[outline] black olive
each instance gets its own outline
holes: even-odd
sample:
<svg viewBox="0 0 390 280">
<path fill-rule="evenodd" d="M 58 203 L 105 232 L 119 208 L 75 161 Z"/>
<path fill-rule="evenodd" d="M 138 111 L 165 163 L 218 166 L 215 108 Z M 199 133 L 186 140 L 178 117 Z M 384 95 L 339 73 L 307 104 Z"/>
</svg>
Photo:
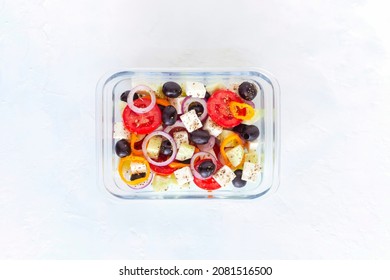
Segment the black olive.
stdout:
<svg viewBox="0 0 390 280">
<path fill-rule="evenodd" d="M 131 149 L 130 145 L 128 141 L 124 139 L 122 139 L 118 141 L 115 146 L 115 151 L 118 156 L 122 158 L 127 156 L 130 155 L 131 151 Z"/>
<path fill-rule="evenodd" d="M 240 169 L 238 169 L 234 171 L 235 175 L 236 175 L 235 180 L 234 178 L 232 182 L 234 186 L 234 187 L 239 188 L 241 188 L 245 186 L 247 182 L 243 180 L 242 179 L 242 175 L 243 171 Z"/>
<path fill-rule="evenodd" d="M 190 104 L 188 108 L 188 111 L 195 110 L 196 113 L 199 118 L 203 113 L 204 111 L 204 109 L 203 105 L 197 102 L 194 102 Z"/>
<path fill-rule="evenodd" d="M 205 97 L 206 102 L 211 96 L 209 92 L 206 92 Z"/>
<path fill-rule="evenodd" d="M 242 83 L 241 83 L 238 89 L 239 94 L 243 99 L 248 100 L 252 100 L 256 97 L 257 93 L 257 89 L 255 85 L 252 83 L 248 82 L 244 82 Z"/>
<path fill-rule="evenodd" d="M 260 132 L 257 126 L 253 125 L 249 125 L 241 124 L 233 128 L 233 131 L 238 132 L 241 137 L 242 138 L 247 141 L 252 141 L 258 138 L 260 134 Z"/>
<path fill-rule="evenodd" d="M 126 102 L 127 102 L 128 94 L 129 96 L 130 91 L 126 91 L 122 93 L 120 97 L 120 100 Z M 133 97 L 133 101 L 139 98 L 140 97 L 136 92 Z"/>
<path fill-rule="evenodd" d="M 257 127 L 254 125 L 248 125 L 246 129 L 242 132 L 241 137 L 246 140 L 248 141 L 252 141 L 258 138 L 260 134 L 258 127 Z"/>
<path fill-rule="evenodd" d="M 177 119 L 177 111 L 174 106 L 168 105 L 170 106 L 166 106 L 162 112 L 162 121 L 164 125 L 169 126 L 170 126 L 176 123 Z"/>
<path fill-rule="evenodd" d="M 165 95 L 170 98 L 175 98 L 181 95 L 182 91 L 180 85 L 174 82 L 171 81 L 169 82 L 164 83 L 162 90 L 164 94 Z"/>
<path fill-rule="evenodd" d="M 210 135 L 208 131 L 202 130 L 196 130 L 191 133 L 190 134 L 190 139 L 193 143 L 198 144 L 200 145 L 205 144 L 209 141 L 210 137 Z"/>
<path fill-rule="evenodd" d="M 168 156 L 171 156 L 173 151 L 172 147 L 172 143 L 168 140 L 163 140 L 165 141 L 162 141 L 160 148 L 160 154 Z"/>
<path fill-rule="evenodd" d="M 131 181 L 142 178 L 146 176 L 146 173 L 135 173 L 131 175 L 130 179 Z"/>
<path fill-rule="evenodd" d="M 214 172 L 216 168 L 215 164 L 210 160 L 206 160 L 199 164 L 198 169 L 199 174 L 204 178 L 210 177 Z"/>
</svg>

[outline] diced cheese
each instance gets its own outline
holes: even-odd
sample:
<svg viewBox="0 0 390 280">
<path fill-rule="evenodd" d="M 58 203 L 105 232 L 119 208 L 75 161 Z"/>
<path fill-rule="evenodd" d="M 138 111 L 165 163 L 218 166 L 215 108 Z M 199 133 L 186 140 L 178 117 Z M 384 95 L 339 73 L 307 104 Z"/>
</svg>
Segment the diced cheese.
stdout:
<svg viewBox="0 0 390 280">
<path fill-rule="evenodd" d="M 195 151 L 195 147 L 191 145 L 184 143 L 182 143 L 176 155 L 176 159 L 180 161 L 183 161 L 191 158 L 193 155 Z"/>
<path fill-rule="evenodd" d="M 153 159 L 157 159 L 159 155 L 160 149 L 162 142 L 162 137 L 160 136 L 155 136 L 151 138 L 148 143 L 147 146 L 146 150 L 149 156 Z"/>
<path fill-rule="evenodd" d="M 188 132 L 192 132 L 202 127 L 202 124 L 200 120 L 197 115 L 195 110 L 190 110 L 190 111 L 180 116 L 180 118 Z"/>
<path fill-rule="evenodd" d="M 240 84 L 238 83 L 233 83 L 229 85 L 229 90 L 232 91 L 236 93 L 238 93 L 238 89 Z"/>
<path fill-rule="evenodd" d="M 175 171 L 174 172 L 175 177 L 179 185 L 183 185 L 189 182 L 193 181 L 194 178 L 191 171 L 190 167 L 187 166 L 179 169 Z"/>
<path fill-rule="evenodd" d="M 173 135 L 174 140 L 178 149 L 180 148 L 181 144 L 186 143 L 184 144 L 189 144 L 188 133 L 185 131 L 177 131 L 179 132 L 174 132 Z"/>
<path fill-rule="evenodd" d="M 211 94 L 215 91 L 219 89 L 226 89 L 225 85 L 221 83 L 212 83 L 214 84 L 207 85 L 206 88 L 207 92 L 209 92 Z"/>
<path fill-rule="evenodd" d="M 255 140 L 253 141 L 248 141 L 248 150 L 256 150 L 258 148 L 259 144 L 259 140 Z"/>
<path fill-rule="evenodd" d="M 130 170 L 131 174 L 133 174 L 146 173 L 147 169 L 145 164 L 137 162 L 131 162 L 130 166 Z"/>
<path fill-rule="evenodd" d="M 191 96 L 200 98 L 204 98 L 206 93 L 206 89 L 204 85 L 202 83 L 198 82 L 186 82 L 185 87 L 185 89 L 187 96 Z"/>
<path fill-rule="evenodd" d="M 179 97 L 175 98 L 168 98 L 169 103 L 177 110 L 177 114 L 179 114 L 179 115 L 183 113 L 182 108 L 182 104 L 185 98 L 186 97 Z"/>
<path fill-rule="evenodd" d="M 257 177 L 260 172 L 261 172 L 262 168 L 261 168 L 260 164 L 257 164 L 249 162 L 245 162 L 243 168 L 242 176 L 242 180 L 254 182 L 256 182 Z"/>
<path fill-rule="evenodd" d="M 256 164 L 259 163 L 258 154 L 256 151 L 252 151 L 250 152 L 246 154 L 245 153 L 244 160 L 246 162 L 248 162 Z"/>
<path fill-rule="evenodd" d="M 223 167 L 218 170 L 216 174 L 213 175 L 213 177 L 220 186 L 221 184 L 221 187 L 225 187 L 229 185 L 234 179 L 236 176 L 235 174 L 228 166 L 224 165 Z"/>
<path fill-rule="evenodd" d="M 114 129 L 113 138 L 116 139 L 129 139 L 130 137 L 130 132 L 124 127 L 123 122 L 118 122 L 114 123 Z"/>
<path fill-rule="evenodd" d="M 240 145 L 238 145 L 226 152 L 226 155 L 231 164 L 235 167 L 237 167 L 242 161 L 244 157 L 244 150 L 242 146 Z"/>
<path fill-rule="evenodd" d="M 208 117 L 203 128 L 203 129 L 208 131 L 212 136 L 217 137 L 222 133 L 223 129 L 222 127 L 217 124 L 209 117 Z"/>
</svg>

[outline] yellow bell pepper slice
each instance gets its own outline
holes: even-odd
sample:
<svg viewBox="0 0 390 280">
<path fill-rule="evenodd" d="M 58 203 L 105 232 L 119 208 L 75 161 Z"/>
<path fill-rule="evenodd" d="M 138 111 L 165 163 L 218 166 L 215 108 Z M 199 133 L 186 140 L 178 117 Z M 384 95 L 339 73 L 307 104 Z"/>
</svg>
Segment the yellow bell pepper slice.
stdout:
<svg viewBox="0 0 390 280">
<path fill-rule="evenodd" d="M 234 168 L 230 162 L 226 154 L 225 149 L 226 147 L 230 147 L 238 145 L 244 146 L 243 140 L 240 137 L 240 136 L 235 133 L 225 138 L 221 143 L 220 148 L 220 152 L 223 159 L 226 165 L 230 167 L 230 168 Z M 243 162 L 239 163 L 242 164 L 242 163 Z"/>
<path fill-rule="evenodd" d="M 229 108 L 235 118 L 243 120 L 249 120 L 255 115 L 255 111 L 253 107 L 248 104 L 233 101 L 229 103 Z"/>
<path fill-rule="evenodd" d="M 118 167 L 118 171 L 121 178 L 126 184 L 133 186 L 137 185 L 144 182 L 149 178 L 150 174 L 150 168 L 149 164 L 145 158 L 131 155 L 120 159 L 119 165 Z M 132 162 L 143 163 L 146 167 L 146 172 L 145 177 L 133 180 L 129 180 L 125 177 L 125 173 L 130 169 L 130 166 Z"/>
</svg>

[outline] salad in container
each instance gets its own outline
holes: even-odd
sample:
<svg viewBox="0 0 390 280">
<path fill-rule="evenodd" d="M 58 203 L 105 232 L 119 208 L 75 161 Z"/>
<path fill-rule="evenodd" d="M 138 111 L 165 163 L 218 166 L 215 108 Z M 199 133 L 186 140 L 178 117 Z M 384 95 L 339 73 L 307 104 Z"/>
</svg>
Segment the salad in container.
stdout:
<svg viewBox="0 0 390 280">
<path fill-rule="evenodd" d="M 241 199 L 257 198 L 271 192 L 277 188 L 279 180 L 279 152 L 280 148 L 279 131 L 279 96 L 280 92 L 277 80 L 263 70 L 251 69 L 243 70 L 187 69 L 134 69 L 108 74 L 99 81 L 96 93 L 98 177 L 98 183 L 114 196 L 123 199 L 182 199 L 199 198 L 216 199 L 220 198 Z"/>
</svg>

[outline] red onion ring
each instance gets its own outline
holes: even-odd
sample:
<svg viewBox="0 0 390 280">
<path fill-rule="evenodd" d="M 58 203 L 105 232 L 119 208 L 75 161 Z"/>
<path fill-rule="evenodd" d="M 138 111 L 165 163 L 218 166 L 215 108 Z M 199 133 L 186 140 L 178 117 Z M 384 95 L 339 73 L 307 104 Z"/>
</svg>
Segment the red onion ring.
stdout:
<svg viewBox="0 0 390 280">
<path fill-rule="evenodd" d="M 177 120 L 175 124 L 171 126 L 167 126 L 164 130 L 164 132 L 169 133 L 170 133 L 171 130 L 178 127 L 181 127 L 185 129 L 185 131 L 187 131 L 184 125 L 181 121 Z"/>
<path fill-rule="evenodd" d="M 208 112 L 207 111 L 207 105 L 205 100 L 201 98 L 197 98 L 188 96 L 188 97 L 185 98 L 182 104 L 182 110 L 184 115 L 186 113 L 190 110 L 188 110 L 191 103 L 199 103 L 203 106 L 204 110 L 201 116 L 199 116 L 200 121 L 204 121 L 207 116 Z"/>
<path fill-rule="evenodd" d="M 130 188 L 135 189 L 142 189 L 146 187 L 152 182 L 154 175 L 154 173 L 150 172 L 149 174 L 149 178 L 145 181 L 134 186 L 128 185 Z"/>
<path fill-rule="evenodd" d="M 165 166 L 172 162 L 175 158 L 177 153 L 177 149 L 176 144 L 173 138 L 167 133 L 163 131 L 155 131 L 146 136 L 142 144 L 142 149 L 145 159 L 150 163 L 157 166 Z M 146 148 L 149 141 L 153 136 L 161 136 L 165 138 L 172 143 L 172 154 L 167 160 L 162 162 L 158 162 L 152 159 L 148 156 Z"/>
<path fill-rule="evenodd" d="M 247 100 L 244 100 L 244 102 L 254 108 L 255 108 L 255 103 L 251 101 Z"/>
<path fill-rule="evenodd" d="M 128 107 L 136 113 L 141 114 L 146 113 L 153 109 L 156 103 L 156 98 L 155 93 L 150 87 L 142 85 L 141 85 L 134 87 L 130 92 L 127 99 Z M 151 100 L 150 104 L 146 107 L 142 108 L 135 106 L 134 101 L 133 99 L 135 94 L 140 91 L 145 91 L 149 93 Z"/>
<path fill-rule="evenodd" d="M 200 151 L 204 152 L 208 152 L 209 151 L 214 147 L 216 139 L 214 136 L 211 136 L 209 140 L 206 144 L 198 145 L 197 146 L 200 150 Z"/>
<path fill-rule="evenodd" d="M 204 157 L 201 159 L 211 159 L 216 168 L 215 171 L 217 170 L 217 162 L 214 156 L 209 153 L 205 152 L 199 152 L 195 154 L 194 154 L 191 160 L 190 164 L 190 168 L 192 172 L 193 175 L 197 178 L 203 180 L 211 178 L 214 174 L 212 174 L 209 176 L 205 178 L 201 176 L 197 170 L 195 168 L 194 164 L 198 157 Z"/>
</svg>

